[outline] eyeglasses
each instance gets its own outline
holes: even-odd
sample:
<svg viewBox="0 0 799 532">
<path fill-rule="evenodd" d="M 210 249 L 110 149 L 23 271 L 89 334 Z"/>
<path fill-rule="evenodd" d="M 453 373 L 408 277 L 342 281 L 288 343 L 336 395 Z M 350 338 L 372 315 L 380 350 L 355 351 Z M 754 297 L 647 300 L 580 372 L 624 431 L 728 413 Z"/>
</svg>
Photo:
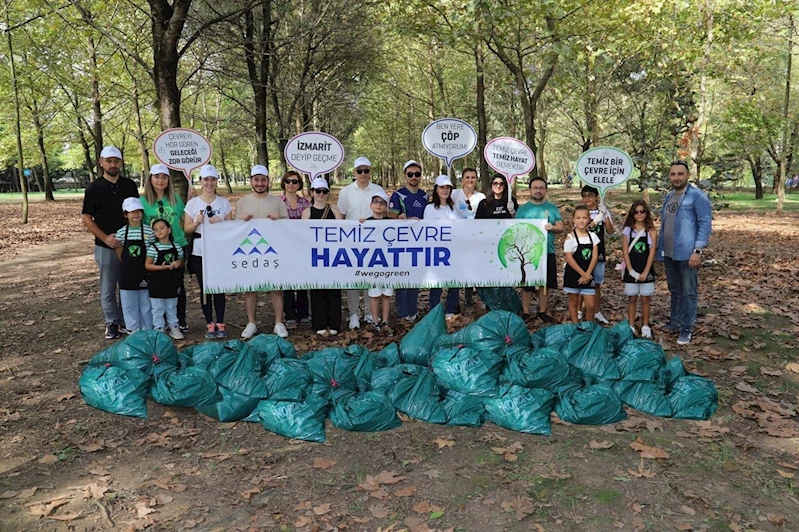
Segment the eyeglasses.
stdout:
<svg viewBox="0 0 799 532">
<path fill-rule="evenodd" d="M 582 193 L 581 196 L 583 198 L 587 198 L 596 196 L 596 194 L 588 192 L 586 193 Z"/>
<path fill-rule="evenodd" d="M 646 214 L 646 211 L 644 210 L 636 210 L 635 209 L 634 214 Z"/>
<path fill-rule="evenodd" d="M 297 185 L 301 182 L 297 179 L 285 179 L 284 182 L 286 184 L 290 184 Z"/>
<path fill-rule="evenodd" d="M 357 168 L 356 173 L 360 175 L 363 174 L 369 174 L 371 171 L 370 167 L 365 169 L 358 169 Z"/>
<path fill-rule="evenodd" d="M 387 202 L 381 199 L 374 199 L 371 203 L 379 206 L 383 206 L 387 205 Z"/>
<path fill-rule="evenodd" d="M 421 172 L 409 172 L 405 175 L 409 178 L 414 178 L 412 177 L 420 178 L 422 174 Z"/>
<path fill-rule="evenodd" d="M 491 186 L 494 187 L 503 187 L 505 186 L 504 182 L 499 182 L 500 181 L 496 182 L 492 182 Z"/>
<path fill-rule="evenodd" d="M 330 193 L 329 189 L 315 189 L 314 192 L 318 194 L 326 195 Z"/>
</svg>

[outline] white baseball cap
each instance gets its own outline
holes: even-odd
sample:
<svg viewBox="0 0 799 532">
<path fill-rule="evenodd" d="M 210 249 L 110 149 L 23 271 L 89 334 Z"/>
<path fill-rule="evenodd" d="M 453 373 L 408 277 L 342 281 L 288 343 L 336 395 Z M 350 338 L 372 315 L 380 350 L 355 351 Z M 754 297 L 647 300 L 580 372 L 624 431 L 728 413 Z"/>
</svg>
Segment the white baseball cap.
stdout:
<svg viewBox="0 0 799 532">
<path fill-rule="evenodd" d="M 209 164 L 201 167 L 200 172 L 200 177 L 201 179 L 210 177 L 215 179 L 219 178 L 218 172 L 215 166 Z"/>
<path fill-rule="evenodd" d="M 169 171 L 168 167 L 164 164 L 159 163 L 152 166 L 151 165 L 150 171 L 150 175 L 162 174 L 166 174 L 169 175 Z"/>
<path fill-rule="evenodd" d="M 418 162 L 414 160 L 409 160 L 404 164 L 403 168 L 403 172 L 406 171 L 408 167 L 413 166 L 418 166 L 421 170 L 422 166 L 422 165 Z"/>
<path fill-rule="evenodd" d="M 268 177 L 269 175 L 267 168 L 263 165 L 254 165 L 251 169 L 251 177 L 257 175 L 263 175 Z"/>
<path fill-rule="evenodd" d="M 325 178 L 318 177 L 312 181 L 311 185 L 311 189 L 328 189 L 329 191 L 329 186 L 327 180 L 323 179 Z"/>
<path fill-rule="evenodd" d="M 354 161 L 353 168 L 354 169 L 356 169 L 361 166 L 372 167 L 372 164 L 368 158 L 364 157 L 359 157 Z"/>
<path fill-rule="evenodd" d="M 389 198 L 385 192 L 381 190 L 382 191 L 375 192 L 372 196 L 372 200 L 376 197 L 378 197 L 382 199 L 387 202 L 388 202 Z"/>
<path fill-rule="evenodd" d="M 122 155 L 121 151 L 117 148 L 113 146 L 107 146 L 102 149 L 100 156 L 102 158 L 117 158 L 122 159 Z"/>
<path fill-rule="evenodd" d="M 122 204 L 122 208 L 124 212 L 132 212 L 138 210 L 144 210 L 142 203 L 138 197 L 129 197 L 124 200 Z"/>
<path fill-rule="evenodd" d="M 448 186 L 452 187 L 453 186 L 452 182 L 448 176 L 446 175 L 440 175 L 436 178 L 435 185 L 438 186 Z"/>
</svg>

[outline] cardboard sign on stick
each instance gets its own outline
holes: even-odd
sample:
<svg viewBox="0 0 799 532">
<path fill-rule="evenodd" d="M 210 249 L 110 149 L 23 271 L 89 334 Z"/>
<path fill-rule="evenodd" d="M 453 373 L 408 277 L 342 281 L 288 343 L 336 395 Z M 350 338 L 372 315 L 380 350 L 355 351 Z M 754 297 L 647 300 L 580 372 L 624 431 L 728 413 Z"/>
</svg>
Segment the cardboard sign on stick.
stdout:
<svg viewBox="0 0 799 532">
<path fill-rule="evenodd" d="M 446 166 L 450 169 L 455 160 L 464 157 L 473 151 L 477 143 L 477 136 L 473 128 L 463 120 L 451 118 L 445 118 L 434 121 L 426 127 L 422 134 L 422 143 L 426 150 L 433 155 L 445 161 Z"/>
<path fill-rule="evenodd" d="M 208 163 L 211 159 L 212 149 L 208 140 L 197 131 L 185 128 L 174 128 L 163 131 L 153 142 L 153 151 L 157 159 L 170 168 L 182 172 L 190 182 L 192 171 Z"/>
<path fill-rule="evenodd" d="M 343 163 L 344 151 L 342 144 L 334 137 L 325 133 L 316 131 L 302 133 L 291 138 L 286 145 L 284 152 L 285 158 L 289 165 L 301 172 L 309 175 L 312 181 L 316 176 L 331 172 Z"/>
<path fill-rule="evenodd" d="M 631 177 L 633 170 L 633 164 L 629 154 L 617 148 L 604 146 L 590 149 L 583 153 L 577 161 L 577 173 L 580 179 L 586 184 L 594 187 L 599 190 L 600 197 L 604 199 L 607 189 L 621 185 Z"/>
<path fill-rule="evenodd" d="M 535 166 L 535 156 L 531 148 L 521 141 L 515 138 L 509 137 L 498 137 L 489 141 L 485 147 L 484 154 L 487 164 L 496 171 L 505 176 L 510 187 L 517 176 L 528 174 Z"/>
</svg>

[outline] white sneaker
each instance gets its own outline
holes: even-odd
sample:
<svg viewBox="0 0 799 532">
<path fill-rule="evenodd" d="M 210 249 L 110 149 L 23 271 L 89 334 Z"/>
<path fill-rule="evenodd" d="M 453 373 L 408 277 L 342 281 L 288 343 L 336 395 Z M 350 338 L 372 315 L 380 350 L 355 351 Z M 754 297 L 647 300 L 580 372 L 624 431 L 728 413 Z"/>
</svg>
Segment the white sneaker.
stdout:
<svg viewBox="0 0 799 532">
<path fill-rule="evenodd" d="M 282 338 L 284 338 L 288 337 L 288 332 L 284 324 L 282 323 L 276 323 L 273 330 L 274 333 Z"/>
<path fill-rule="evenodd" d="M 416 321 L 417 317 L 417 314 L 415 314 L 411 316 L 406 316 L 404 319 L 412 323 Z"/>
<path fill-rule="evenodd" d="M 338 334 L 338 331 L 333 329 L 328 329 L 328 333 L 332 336 L 334 336 Z"/>
<path fill-rule="evenodd" d="M 257 331 L 256 323 L 248 323 L 241 333 L 241 338 L 245 340 L 252 338 Z"/>
<path fill-rule="evenodd" d="M 651 328 L 647 325 L 643 325 L 641 328 L 641 334 L 642 338 L 649 339 L 653 338 L 652 337 L 652 333 Z"/>
<path fill-rule="evenodd" d="M 630 328 L 632 332 L 633 336 L 635 336 L 637 332 L 635 327 L 631 325 L 630 324 Z"/>
<path fill-rule="evenodd" d="M 594 319 L 598 322 L 607 325 L 609 324 L 609 321 L 605 318 L 601 312 L 597 312 Z"/>
<path fill-rule="evenodd" d="M 453 319 L 455 315 L 454 313 L 448 313 L 444 315 L 446 316 L 445 317 L 446 321 L 449 321 Z"/>
<path fill-rule="evenodd" d="M 177 326 L 170 328 L 169 336 L 173 339 L 177 340 L 181 340 L 185 338 L 184 334 L 181 332 L 178 326 Z"/>
<path fill-rule="evenodd" d="M 316 331 L 317 335 L 325 337 L 329 334 L 328 333 L 327 329 L 324 329 Z"/>
<path fill-rule="evenodd" d="M 349 328 L 350 330 L 359 329 L 360 327 L 360 322 L 359 318 L 357 314 L 352 314 L 350 315 L 349 324 Z"/>
<path fill-rule="evenodd" d="M 367 324 L 375 325 L 375 322 L 371 313 L 366 313 L 364 319 Z"/>
<path fill-rule="evenodd" d="M 582 321 L 583 317 L 583 311 L 579 310 L 578 311 L 577 316 L 577 320 L 580 321 Z"/>
</svg>

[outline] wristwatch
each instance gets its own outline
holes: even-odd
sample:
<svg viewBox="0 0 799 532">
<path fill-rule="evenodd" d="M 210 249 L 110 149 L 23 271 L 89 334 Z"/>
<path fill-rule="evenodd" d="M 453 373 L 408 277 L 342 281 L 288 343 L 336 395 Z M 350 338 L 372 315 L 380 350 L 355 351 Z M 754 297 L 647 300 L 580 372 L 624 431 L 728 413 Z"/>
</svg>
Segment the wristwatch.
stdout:
<svg viewBox="0 0 799 532">
<path fill-rule="evenodd" d="M 697 248 L 693 250 L 693 254 L 694 253 L 702 255 L 704 251 L 704 249 Z"/>
</svg>

